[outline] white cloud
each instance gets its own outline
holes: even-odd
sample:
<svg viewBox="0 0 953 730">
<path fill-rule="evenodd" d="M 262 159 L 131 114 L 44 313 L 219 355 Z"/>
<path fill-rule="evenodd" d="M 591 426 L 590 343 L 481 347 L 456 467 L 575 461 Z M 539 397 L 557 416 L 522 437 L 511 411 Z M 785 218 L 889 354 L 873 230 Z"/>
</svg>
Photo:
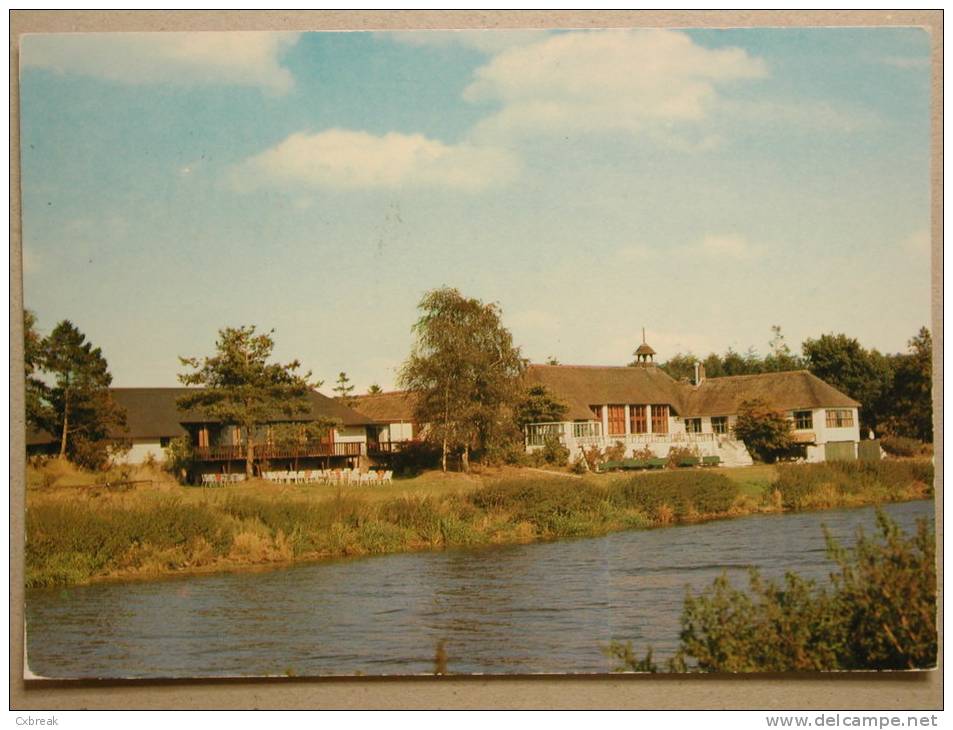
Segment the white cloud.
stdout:
<svg viewBox="0 0 953 730">
<path fill-rule="evenodd" d="M 728 234 L 706 234 L 700 243 L 699 250 L 704 253 L 713 257 L 726 258 L 741 260 L 754 257 L 756 253 L 744 236 L 733 233 Z"/>
<path fill-rule="evenodd" d="M 722 110 L 730 120 L 776 129 L 782 124 L 786 134 L 791 128 L 812 131 L 829 131 L 851 133 L 879 124 L 880 118 L 869 109 L 858 107 L 849 107 L 843 104 L 820 100 L 803 99 L 797 100 L 766 100 L 739 102 L 727 101 L 722 105 Z"/>
<path fill-rule="evenodd" d="M 719 99 L 719 85 L 767 76 L 766 64 L 739 48 L 708 49 L 694 43 L 685 33 L 666 30 L 612 30 L 552 35 L 532 44 L 506 49 L 476 71 L 474 80 L 464 91 L 464 99 L 476 103 L 501 103 L 502 108 L 479 124 L 476 135 L 486 137 L 515 134 L 605 131 L 637 132 L 651 126 L 664 127 L 676 123 L 704 120 Z"/>
<path fill-rule="evenodd" d="M 494 54 L 509 48 L 536 42 L 548 35 L 548 31 L 543 30 L 511 29 L 482 29 L 478 30 L 424 30 L 402 31 L 384 31 L 376 33 L 375 36 L 399 43 L 420 47 L 441 47 L 463 46 L 490 54 Z"/>
<path fill-rule="evenodd" d="M 359 131 L 332 129 L 313 134 L 300 132 L 293 134 L 277 145 L 243 162 L 232 171 L 232 180 L 236 187 L 246 189 L 269 184 L 357 189 L 362 188 L 395 188 L 405 186 L 429 186 L 476 190 L 507 181 L 517 174 L 520 164 L 511 154 L 501 149 L 464 144 L 448 145 L 419 134 L 407 135 L 393 132 L 378 136 Z"/>
<path fill-rule="evenodd" d="M 297 42 L 299 33 L 229 31 L 221 32 L 36 34 L 23 37 L 21 49 L 21 68 L 44 68 L 59 73 L 81 74 L 128 84 L 151 84 L 156 83 L 185 85 L 222 84 L 260 87 L 272 93 L 286 93 L 295 85 L 290 72 L 279 63 L 282 53 Z"/>
</svg>

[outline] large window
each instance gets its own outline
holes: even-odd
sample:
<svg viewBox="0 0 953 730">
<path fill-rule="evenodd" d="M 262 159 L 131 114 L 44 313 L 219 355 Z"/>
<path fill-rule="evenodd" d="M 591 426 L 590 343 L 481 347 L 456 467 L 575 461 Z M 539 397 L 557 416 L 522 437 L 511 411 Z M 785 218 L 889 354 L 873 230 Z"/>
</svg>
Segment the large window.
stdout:
<svg viewBox="0 0 953 730">
<path fill-rule="evenodd" d="M 794 428 L 797 430 L 813 430 L 813 412 L 809 410 L 804 411 L 796 411 L 793 413 L 794 423 Z"/>
<path fill-rule="evenodd" d="M 652 432 L 659 434 L 669 433 L 668 432 L 669 405 L 652 405 L 651 409 L 652 417 Z"/>
<path fill-rule="evenodd" d="M 625 435 L 625 409 L 623 405 L 608 405 L 608 435 Z"/>
<path fill-rule="evenodd" d="M 713 416 L 711 419 L 712 429 L 713 433 L 718 434 L 728 434 L 728 418 L 725 416 Z"/>
<path fill-rule="evenodd" d="M 691 434 L 694 433 L 701 433 L 702 427 L 701 418 L 685 418 L 685 424 L 686 432 Z"/>
<path fill-rule="evenodd" d="M 636 434 L 642 434 L 648 432 L 647 414 L 645 405 L 630 405 L 630 432 Z"/>
<path fill-rule="evenodd" d="M 854 424 L 853 413 L 853 409 L 827 409 L 826 414 L 826 426 L 829 428 L 839 428 L 852 427 Z"/>
</svg>

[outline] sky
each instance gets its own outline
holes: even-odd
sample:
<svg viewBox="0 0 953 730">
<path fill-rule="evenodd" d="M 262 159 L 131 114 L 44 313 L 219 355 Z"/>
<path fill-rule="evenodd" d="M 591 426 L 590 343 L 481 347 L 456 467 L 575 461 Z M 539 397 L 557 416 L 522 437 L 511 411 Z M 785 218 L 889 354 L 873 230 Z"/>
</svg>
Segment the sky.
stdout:
<svg viewBox="0 0 953 730">
<path fill-rule="evenodd" d="M 390 389 L 412 345 L 418 303 L 425 292 L 444 285 L 497 305 L 526 358 L 576 364 L 626 365 L 645 332 L 661 361 L 679 352 L 767 351 L 776 324 L 795 350 L 805 338 L 840 331 L 884 352 L 905 351 L 907 341 L 930 320 L 930 38 L 917 28 L 712 30 L 86 34 L 25 36 L 20 57 L 24 301 L 45 335 L 62 319 L 71 319 L 106 356 L 116 386 L 175 386 L 182 356 L 211 355 L 219 328 L 252 324 L 274 332 L 276 360 L 298 359 L 329 390 L 342 370 L 362 393 L 372 382 Z"/>
</svg>

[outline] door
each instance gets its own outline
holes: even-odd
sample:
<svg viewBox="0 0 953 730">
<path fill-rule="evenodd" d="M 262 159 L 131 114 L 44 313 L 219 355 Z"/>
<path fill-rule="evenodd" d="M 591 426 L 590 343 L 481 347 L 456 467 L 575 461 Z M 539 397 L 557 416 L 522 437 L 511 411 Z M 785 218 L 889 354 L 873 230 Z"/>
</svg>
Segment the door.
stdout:
<svg viewBox="0 0 953 730">
<path fill-rule="evenodd" d="M 825 445 L 825 457 L 826 461 L 847 461 L 856 460 L 855 442 L 851 441 L 842 441 L 840 442 L 827 442 Z"/>
</svg>

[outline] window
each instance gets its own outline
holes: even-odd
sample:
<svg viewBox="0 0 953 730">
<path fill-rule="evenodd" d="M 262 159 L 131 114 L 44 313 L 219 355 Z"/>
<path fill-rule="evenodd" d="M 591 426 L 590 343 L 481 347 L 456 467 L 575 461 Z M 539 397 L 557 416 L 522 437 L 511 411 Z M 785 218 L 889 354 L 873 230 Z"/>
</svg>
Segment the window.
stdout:
<svg viewBox="0 0 953 730">
<path fill-rule="evenodd" d="M 625 435 L 625 410 L 623 405 L 608 405 L 608 435 Z"/>
<path fill-rule="evenodd" d="M 169 447 L 171 441 L 171 437 L 160 437 L 159 442 L 161 448 L 165 448 Z"/>
<path fill-rule="evenodd" d="M 659 434 L 668 433 L 669 405 L 652 405 L 651 411 L 652 417 L 652 432 Z"/>
<path fill-rule="evenodd" d="M 636 434 L 641 434 L 646 433 L 648 429 L 646 409 L 646 405 L 630 405 L 630 432 Z"/>
<path fill-rule="evenodd" d="M 716 434 L 728 434 L 728 418 L 725 416 L 711 417 L 712 431 Z"/>
<path fill-rule="evenodd" d="M 826 426 L 829 428 L 839 428 L 852 427 L 854 424 L 853 413 L 853 409 L 827 409 L 826 414 Z"/>
<path fill-rule="evenodd" d="M 793 413 L 794 423 L 795 430 L 809 430 L 813 429 L 813 412 L 809 410 L 805 411 L 796 411 Z"/>
<path fill-rule="evenodd" d="M 701 418 L 686 418 L 685 423 L 686 433 L 701 433 L 702 429 Z"/>
<path fill-rule="evenodd" d="M 198 447 L 203 448 L 207 448 L 209 445 L 209 432 L 207 426 L 202 426 L 197 433 L 198 443 Z"/>
<path fill-rule="evenodd" d="M 589 407 L 594 415 L 595 420 L 601 423 L 602 421 L 602 406 L 595 405 Z"/>
</svg>

